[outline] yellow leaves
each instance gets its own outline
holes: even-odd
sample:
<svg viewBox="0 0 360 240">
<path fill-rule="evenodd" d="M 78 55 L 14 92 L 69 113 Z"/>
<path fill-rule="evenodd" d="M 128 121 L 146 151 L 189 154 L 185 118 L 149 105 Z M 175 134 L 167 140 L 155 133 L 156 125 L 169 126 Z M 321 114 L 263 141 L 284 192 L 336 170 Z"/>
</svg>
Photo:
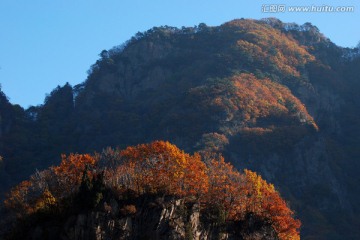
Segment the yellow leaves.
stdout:
<svg viewBox="0 0 360 240">
<path fill-rule="evenodd" d="M 299 229 L 301 224 L 299 220 L 295 220 L 292 216 L 293 216 L 293 212 L 289 209 L 286 203 L 275 190 L 274 186 L 271 184 L 269 184 L 264 180 L 257 174 L 249 170 L 245 170 L 245 176 L 249 199 L 248 200 L 250 206 L 247 207 L 253 212 L 260 216 L 262 216 L 271 220 L 274 228 L 278 234 L 280 239 L 299 239 Z"/>
<path fill-rule="evenodd" d="M 48 189 L 45 189 L 45 190 L 41 196 L 36 200 L 35 204 L 34 211 L 46 209 L 50 208 L 55 205 L 57 201 L 56 200 L 55 198 Z"/>
</svg>

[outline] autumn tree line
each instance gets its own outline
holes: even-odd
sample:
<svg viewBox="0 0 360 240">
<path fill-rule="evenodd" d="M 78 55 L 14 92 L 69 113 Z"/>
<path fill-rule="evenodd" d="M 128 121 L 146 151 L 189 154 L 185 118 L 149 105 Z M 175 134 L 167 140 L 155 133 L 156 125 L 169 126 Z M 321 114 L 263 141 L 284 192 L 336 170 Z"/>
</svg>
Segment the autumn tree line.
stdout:
<svg viewBox="0 0 360 240">
<path fill-rule="evenodd" d="M 6 207 L 10 208 L 19 220 L 37 212 L 55 208 L 60 209 L 80 192 L 84 194 L 84 188 L 90 183 L 107 189 L 119 197 L 130 191 L 139 195 L 148 194 L 159 194 L 175 196 L 190 201 L 198 201 L 202 207 L 202 212 L 208 212 L 216 209 L 221 212 L 225 221 L 242 221 L 249 212 L 270 222 L 280 239 L 300 239 L 299 235 L 300 221 L 294 218 L 294 213 L 280 196 L 272 184 L 268 183 L 257 174 L 249 170 L 244 170 L 243 174 L 236 170 L 219 155 L 207 152 L 188 154 L 168 142 L 156 141 L 151 143 L 128 147 L 124 150 L 105 149 L 102 154 L 71 154 L 67 156 L 63 155 L 60 165 L 51 167 L 43 171 L 33 174 L 30 179 L 22 182 L 11 190 L 5 202 Z M 103 197 L 100 193 L 95 196 L 86 195 L 88 199 L 81 195 L 83 203 L 94 201 L 97 205 Z"/>
</svg>

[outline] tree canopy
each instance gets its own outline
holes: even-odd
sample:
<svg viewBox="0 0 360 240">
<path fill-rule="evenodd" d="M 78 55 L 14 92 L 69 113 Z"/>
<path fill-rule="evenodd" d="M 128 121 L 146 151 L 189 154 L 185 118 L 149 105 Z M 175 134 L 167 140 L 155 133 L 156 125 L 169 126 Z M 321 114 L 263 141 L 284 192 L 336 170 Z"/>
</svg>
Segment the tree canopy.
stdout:
<svg viewBox="0 0 360 240">
<path fill-rule="evenodd" d="M 5 202 L 6 206 L 14 211 L 20 219 L 32 214 L 52 208 L 64 208 L 69 199 L 77 199 L 87 206 L 87 201 L 92 201 L 94 206 L 102 201 L 104 188 L 119 197 L 131 191 L 139 195 L 150 194 L 163 194 L 183 198 L 187 201 L 198 201 L 201 205 L 203 215 L 215 211 L 222 216 L 224 221 L 243 221 L 248 214 L 253 214 L 269 222 L 277 233 L 280 239 L 299 239 L 300 221 L 295 219 L 294 215 L 273 185 L 268 183 L 254 172 L 247 170 L 241 173 L 234 169 L 230 163 L 226 163 L 222 156 L 208 152 L 189 154 L 181 150 L 171 143 L 162 141 L 155 141 L 151 143 L 128 147 L 123 150 L 106 149 L 102 154 L 71 154 L 67 156 L 63 155 L 61 164 L 35 174 L 28 180 L 22 182 L 11 190 Z M 98 187 L 95 194 L 88 193 L 97 186 L 104 186 Z M 82 192 L 79 198 L 73 197 Z M 92 200 L 83 198 L 88 195 Z"/>
</svg>

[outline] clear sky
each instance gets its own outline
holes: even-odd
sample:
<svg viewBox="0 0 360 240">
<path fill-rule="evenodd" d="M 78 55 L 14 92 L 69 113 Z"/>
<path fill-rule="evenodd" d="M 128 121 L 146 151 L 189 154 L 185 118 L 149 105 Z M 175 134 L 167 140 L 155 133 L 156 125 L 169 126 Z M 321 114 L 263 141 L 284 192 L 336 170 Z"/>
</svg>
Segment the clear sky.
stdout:
<svg viewBox="0 0 360 240">
<path fill-rule="evenodd" d="M 99 58 L 98 54 L 104 49 L 109 49 L 126 41 L 138 31 L 144 31 L 155 26 L 167 25 L 179 27 L 186 26 L 193 26 L 203 22 L 211 26 L 219 25 L 227 21 L 237 18 L 248 18 L 259 19 L 269 17 L 275 17 L 285 22 L 295 22 L 299 24 L 310 22 L 317 26 L 325 35 L 338 45 L 345 47 L 354 47 L 360 41 L 360 0 L 218 0 L 89 0 L 0 0 L 0 82 L 2 89 L 9 98 L 12 103 L 19 104 L 26 108 L 31 105 L 37 105 L 43 103 L 46 94 L 57 86 L 68 82 L 73 85 L 83 82 L 86 78 L 89 67 Z M 352 6 L 356 9 L 351 12 L 290 12 L 288 8 L 292 6 Z M 268 12 L 273 4 L 287 5 L 285 12 Z"/>
</svg>

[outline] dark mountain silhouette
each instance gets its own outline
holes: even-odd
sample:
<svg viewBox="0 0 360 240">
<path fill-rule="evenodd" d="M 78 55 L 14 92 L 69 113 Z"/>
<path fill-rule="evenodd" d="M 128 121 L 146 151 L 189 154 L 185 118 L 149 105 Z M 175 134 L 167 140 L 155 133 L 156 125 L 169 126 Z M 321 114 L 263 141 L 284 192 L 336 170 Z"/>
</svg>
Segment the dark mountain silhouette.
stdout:
<svg viewBox="0 0 360 240">
<path fill-rule="evenodd" d="M 120 147 L 152 141 L 158 139 L 167 140 L 190 152 L 204 149 L 222 152 L 238 169 L 246 168 L 257 171 L 268 181 L 274 183 L 296 211 L 303 224 L 301 233 L 304 239 L 356 239 L 360 237 L 359 226 L 360 179 L 359 175 L 360 141 L 360 53 L 358 48 L 350 49 L 337 46 L 328 39 L 314 26 L 308 23 L 302 25 L 284 23 L 276 19 L 252 20 L 241 19 L 232 21 L 216 27 L 210 27 L 203 24 L 190 28 L 157 27 L 136 35 L 123 45 L 101 52 L 99 60 L 91 67 L 86 81 L 73 87 L 68 84 L 56 88 L 45 100 L 44 104 L 26 109 L 10 104 L 2 92 L 0 99 L 1 128 L 0 154 L 3 158 L 0 167 L 1 189 L 2 193 L 34 172 L 60 162 L 60 153 L 100 151 L 107 146 Z"/>
</svg>

